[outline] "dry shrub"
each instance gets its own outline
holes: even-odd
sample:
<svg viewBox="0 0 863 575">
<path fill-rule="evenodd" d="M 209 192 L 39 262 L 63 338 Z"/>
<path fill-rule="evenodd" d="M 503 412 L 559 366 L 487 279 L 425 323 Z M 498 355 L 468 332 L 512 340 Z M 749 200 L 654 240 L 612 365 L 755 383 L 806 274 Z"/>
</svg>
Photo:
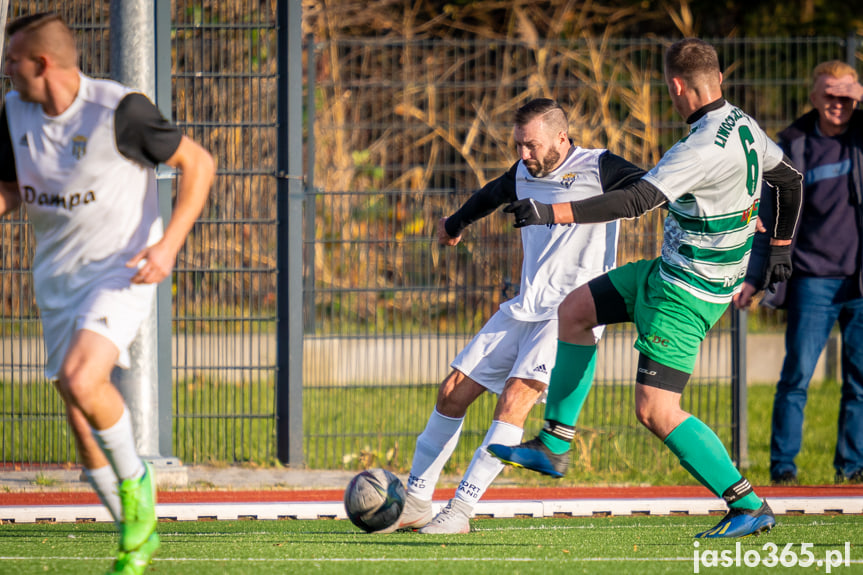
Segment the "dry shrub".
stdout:
<svg viewBox="0 0 863 575">
<path fill-rule="evenodd" d="M 580 12 L 574 2 L 549 2 L 541 19 L 536 3 L 517 2 L 507 9 L 512 24 L 505 37 L 489 27 L 469 28 L 463 22 L 483 20 L 473 11 L 473 19 L 452 17 L 460 31 L 473 33 L 471 40 L 440 33 L 441 38 L 416 39 L 419 34 L 401 34 L 415 24 L 408 13 L 398 27 L 391 18 L 385 38 L 353 38 L 346 32 L 361 27 L 363 14 L 352 12 L 347 4 L 323 3 L 307 18 L 327 40 L 319 42 L 316 93 L 316 184 L 321 191 L 317 201 L 315 275 L 320 287 L 356 286 L 372 292 L 357 309 L 357 323 L 375 321 L 385 308 L 407 314 L 410 302 L 386 297 L 386 291 L 412 286 L 435 290 L 435 303 L 426 307 L 434 329 L 450 323 L 454 313 L 452 289 L 480 281 L 496 286 L 518 276 L 517 263 L 508 253 L 517 250 L 517 238 L 503 219 L 490 218 L 470 234 L 481 237 L 482 250 L 469 245 L 441 264 L 435 247 L 418 250 L 410 242 L 430 242 L 438 218 L 452 212 L 470 192 L 500 174 L 516 160 L 510 121 L 516 109 L 532 98 L 552 97 L 569 111 L 570 135 L 580 147 L 604 147 L 638 164 L 651 166 L 660 156 L 656 125 L 657 100 L 662 97 L 661 48 L 656 42 L 621 42 L 613 37 L 615 27 L 609 24 L 598 37 L 588 33 L 598 16 L 583 6 Z M 654 255 L 657 238 L 661 237 L 660 218 L 653 215 L 640 224 L 653 232 L 628 235 L 622 246 L 623 260 Z M 494 288 L 458 296 L 468 298 L 467 309 L 492 310 L 503 296 Z M 394 3 L 381 2 L 371 7 L 376 23 Z M 634 13 L 603 13 L 604 21 L 625 22 Z M 586 30 L 567 40 L 556 39 L 583 23 Z M 473 2 L 470 9 L 499 7 L 500 3 Z"/>
</svg>

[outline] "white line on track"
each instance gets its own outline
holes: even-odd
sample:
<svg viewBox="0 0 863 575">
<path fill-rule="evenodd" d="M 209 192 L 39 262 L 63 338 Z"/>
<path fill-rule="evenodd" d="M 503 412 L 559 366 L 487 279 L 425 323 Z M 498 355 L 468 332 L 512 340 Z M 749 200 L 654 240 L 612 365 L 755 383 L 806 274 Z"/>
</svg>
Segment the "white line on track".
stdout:
<svg viewBox="0 0 863 575">
<path fill-rule="evenodd" d="M 596 524 L 572 525 L 560 525 L 548 524 L 528 526 L 484 527 L 478 526 L 487 520 L 482 519 L 472 521 L 472 532 L 536 531 L 560 531 L 589 529 L 594 530 L 614 530 L 650 527 L 651 523 L 640 523 L 624 525 L 600 525 Z M 215 537 L 220 536 L 233 536 L 238 533 L 234 531 L 228 532 L 215 531 L 203 532 L 164 532 L 159 530 L 160 537 L 183 536 Z M 274 531 L 242 532 L 243 535 L 271 535 L 275 536 L 296 535 L 309 535 L 320 534 L 321 531 L 304 531 L 279 532 Z M 795 524 L 794 527 L 819 526 L 832 526 L 836 523 L 817 520 Z M 693 528 L 694 523 L 662 524 L 662 528 Z M 347 534 L 354 534 L 358 536 L 366 536 L 359 531 L 350 528 L 340 533 Z M 381 536 L 369 535 L 371 541 Z M 406 531 L 397 535 L 409 535 Z M 708 523 L 708 518 L 700 518 Z M 330 530 L 325 533 L 332 533 Z"/>
</svg>

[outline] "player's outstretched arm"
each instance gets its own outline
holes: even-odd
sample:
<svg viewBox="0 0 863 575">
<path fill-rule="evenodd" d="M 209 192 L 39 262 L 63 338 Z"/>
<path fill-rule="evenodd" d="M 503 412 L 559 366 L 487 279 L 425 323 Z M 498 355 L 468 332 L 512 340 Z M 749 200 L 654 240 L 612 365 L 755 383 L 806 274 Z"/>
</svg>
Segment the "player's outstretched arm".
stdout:
<svg viewBox="0 0 863 575">
<path fill-rule="evenodd" d="M 20 195 L 17 182 L 8 182 L 0 181 L 0 216 L 1 216 L 17 208 L 20 204 Z"/>
<path fill-rule="evenodd" d="M 457 245 L 461 240 L 461 236 L 460 234 L 454 237 L 449 234 L 446 229 L 446 224 L 447 218 L 443 217 L 439 219 L 437 227 L 437 237 L 439 245 L 453 246 Z"/>
<path fill-rule="evenodd" d="M 666 204 L 668 200 L 659 189 L 642 178 L 624 188 L 613 190 L 587 199 L 565 203 L 544 204 L 531 199 L 516 200 L 503 210 L 513 215 L 515 228 L 531 225 L 582 223 L 600 223 L 623 219 L 634 218 Z"/>
<path fill-rule="evenodd" d="M 571 204 L 567 202 L 552 204 L 546 204 L 531 198 L 525 198 L 511 203 L 502 210 L 512 215 L 514 228 L 519 228 L 534 225 L 567 224 L 574 222 Z"/>
<path fill-rule="evenodd" d="M 173 267 L 177 255 L 188 234 L 201 212 L 208 196 L 215 172 L 215 162 L 210 153 L 192 140 L 184 136 L 175 152 L 165 163 L 181 171 L 177 196 L 171 218 L 160 241 L 144 249 L 126 264 L 130 267 L 138 266 L 141 261 L 145 262 L 137 273 L 132 279 L 132 283 L 158 283 L 167 277 Z"/>
<path fill-rule="evenodd" d="M 470 224 L 492 213 L 500 206 L 516 199 L 515 174 L 519 163 L 515 163 L 506 173 L 491 181 L 472 194 L 464 204 L 454 213 L 450 216 L 441 220 L 438 225 L 438 242 L 443 245 L 456 245 L 460 240 L 462 231 Z"/>
</svg>

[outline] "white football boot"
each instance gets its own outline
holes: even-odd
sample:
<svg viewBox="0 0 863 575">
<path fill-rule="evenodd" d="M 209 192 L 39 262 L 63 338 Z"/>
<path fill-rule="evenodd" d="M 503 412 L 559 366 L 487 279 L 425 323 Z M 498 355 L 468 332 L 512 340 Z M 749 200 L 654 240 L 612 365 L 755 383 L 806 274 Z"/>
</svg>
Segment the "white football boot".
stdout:
<svg viewBox="0 0 863 575">
<path fill-rule="evenodd" d="M 419 499 L 412 494 L 408 494 L 401 514 L 398 520 L 393 525 L 378 531 L 373 532 L 384 534 L 400 530 L 410 530 L 422 527 L 429 523 L 432 519 L 432 510 L 431 501 L 424 501 Z"/>
<path fill-rule="evenodd" d="M 469 518 L 473 508 L 465 502 L 456 498 L 452 498 L 449 502 L 434 518 L 434 519 L 419 531 L 421 534 L 465 534 L 470 532 Z"/>
</svg>

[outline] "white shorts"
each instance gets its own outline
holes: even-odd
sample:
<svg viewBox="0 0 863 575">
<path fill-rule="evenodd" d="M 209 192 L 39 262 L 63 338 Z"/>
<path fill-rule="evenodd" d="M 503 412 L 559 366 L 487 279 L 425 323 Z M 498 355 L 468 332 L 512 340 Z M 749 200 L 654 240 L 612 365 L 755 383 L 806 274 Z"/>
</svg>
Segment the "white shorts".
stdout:
<svg viewBox="0 0 863 575">
<path fill-rule="evenodd" d="M 41 321 L 47 356 L 45 368 L 45 374 L 48 381 L 56 379 L 74 334 L 81 330 L 92 331 L 108 339 L 117 347 L 119 354 L 116 364 L 124 368 L 129 368 L 129 347 L 135 338 L 142 323 L 153 311 L 156 286 L 152 284 L 135 284 L 123 289 L 98 289 L 87 295 L 81 304 L 67 309 L 40 310 Z"/>
<path fill-rule="evenodd" d="M 515 378 L 539 381 L 547 386 L 556 358 L 558 331 L 558 319 L 535 322 L 528 322 L 517 320 L 499 310 L 492 317 L 451 363 L 451 367 L 460 371 L 493 393 L 501 394 L 508 379 Z M 597 342 L 605 326 L 598 326 L 593 330 Z M 545 402 L 545 392 L 538 401 Z"/>
</svg>

